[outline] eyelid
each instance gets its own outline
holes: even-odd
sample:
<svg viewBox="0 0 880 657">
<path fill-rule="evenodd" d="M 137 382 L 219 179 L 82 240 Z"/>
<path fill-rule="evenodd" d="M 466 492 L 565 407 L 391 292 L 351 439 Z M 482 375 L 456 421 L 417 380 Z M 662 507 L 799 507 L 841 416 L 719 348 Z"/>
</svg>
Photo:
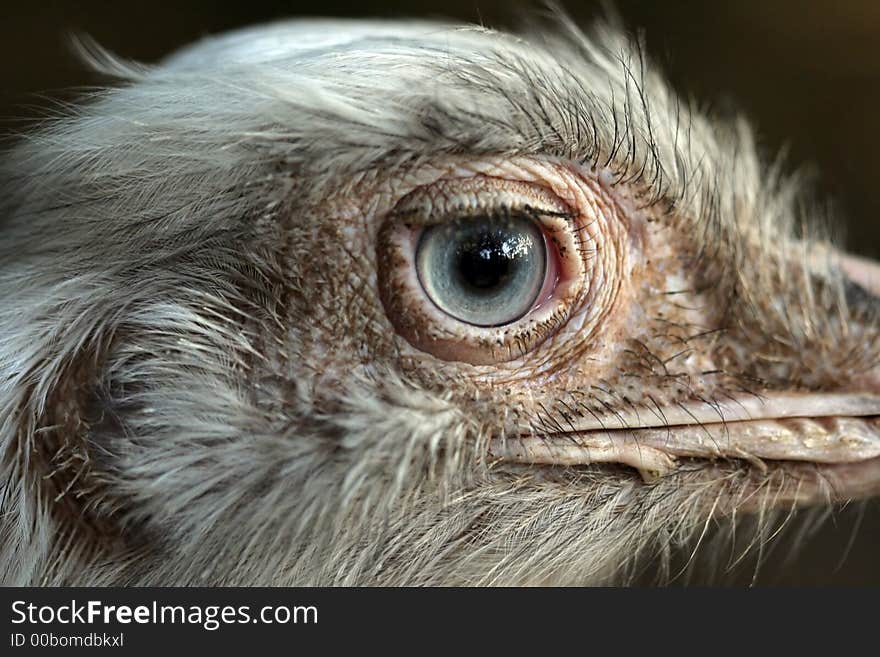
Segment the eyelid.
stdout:
<svg viewBox="0 0 880 657">
<path fill-rule="evenodd" d="M 478 175 L 468 178 L 442 179 L 426 187 L 420 187 L 401 199 L 390 216 L 410 224 L 428 226 L 471 215 L 476 216 L 488 213 L 495 214 L 502 212 L 523 212 L 535 218 L 550 217 L 572 220 L 575 216 L 570 207 L 545 187 L 532 183 L 482 175 Z"/>
</svg>

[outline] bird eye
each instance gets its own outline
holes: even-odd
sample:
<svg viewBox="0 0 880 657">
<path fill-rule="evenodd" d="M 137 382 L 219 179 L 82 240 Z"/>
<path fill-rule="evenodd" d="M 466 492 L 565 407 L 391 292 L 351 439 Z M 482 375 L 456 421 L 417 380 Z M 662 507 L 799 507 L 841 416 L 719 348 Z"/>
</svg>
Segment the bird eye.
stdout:
<svg viewBox="0 0 880 657">
<path fill-rule="evenodd" d="M 571 166 L 531 161 L 519 168 L 509 161 L 499 177 L 482 172 L 437 180 L 412 188 L 389 207 L 377 236 L 377 283 L 386 314 L 395 331 L 418 350 L 442 360 L 484 365 L 513 364 L 528 354 L 539 369 L 559 366 L 561 350 L 578 343 L 570 335 L 589 336 L 614 295 L 620 278 L 615 272 L 619 263 L 617 210 L 599 184 Z"/>
<path fill-rule="evenodd" d="M 551 277 L 553 261 L 544 234 L 536 220 L 522 214 L 503 213 L 499 216 L 486 215 L 461 218 L 445 224 L 426 227 L 418 240 L 415 259 L 419 281 L 429 299 L 441 310 L 456 320 L 476 326 L 487 327 L 503 326 L 519 320 L 542 300 L 552 286 Z"/>
</svg>

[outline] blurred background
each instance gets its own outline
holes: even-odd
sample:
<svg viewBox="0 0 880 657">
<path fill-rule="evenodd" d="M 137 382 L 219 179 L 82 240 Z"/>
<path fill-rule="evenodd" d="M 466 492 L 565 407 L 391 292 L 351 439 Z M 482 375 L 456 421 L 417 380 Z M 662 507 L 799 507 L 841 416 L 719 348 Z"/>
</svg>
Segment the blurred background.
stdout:
<svg viewBox="0 0 880 657">
<path fill-rule="evenodd" d="M 873 0 L 751 0 L 707 2 L 703 0 L 617 0 L 613 3 L 584 0 L 565 0 L 560 3 L 575 20 L 584 25 L 611 6 L 630 30 L 643 30 L 651 58 L 664 70 L 679 92 L 714 108 L 739 110 L 751 119 L 768 154 L 785 149 L 790 167 L 809 172 L 817 196 L 832 209 L 839 232 L 852 252 L 880 258 L 880 125 L 877 121 L 880 92 L 880 3 Z M 0 34 L 0 130 L 18 131 L 54 98 L 76 98 L 69 88 L 100 83 L 70 52 L 68 37 L 73 32 L 86 33 L 121 56 L 149 62 L 200 36 L 252 23 L 293 16 L 346 16 L 454 18 L 496 27 L 516 27 L 542 6 L 536 3 L 496 0 L 359 0 L 252 0 L 236 3 L 214 0 L 162 3 L 43 0 L 4 0 Z M 782 546 L 763 563 L 755 582 L 766 585 L 880 585 L 880 502 L 837 512 L 814 538 L 801 540 L 793 559 Z M 746 585 L 753 580 L 753 560 L 714 580 Z"/>
</svg>

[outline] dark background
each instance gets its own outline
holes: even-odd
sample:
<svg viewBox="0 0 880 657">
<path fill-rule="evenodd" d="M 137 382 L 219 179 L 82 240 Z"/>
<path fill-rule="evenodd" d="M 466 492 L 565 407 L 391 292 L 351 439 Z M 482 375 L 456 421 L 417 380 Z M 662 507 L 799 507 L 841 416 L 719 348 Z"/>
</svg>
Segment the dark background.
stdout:
<svg viewBox="0 0 880 657">
<path fill-rule="evenodd" d="M 644 29 L 649 52 L 681 92 L 717 109 L 735 108 L 753 120 L 764 148 L 771 153 L 785 149 L 791 166 L 810 172 L 817 195 L 832 208 L 838 230 L 852 251 L 880 258 L 880 125 L 877 121 L 880 90 L 880 3 L 869 0 L 799 0 L 700 1 L 618 0 L 613 6 L 630 29 Z M 199 0 L 183 3 L 14 0 L 3 0 L 0 27 L 0 125 L 5 133 L 20 130 L 54 98 L 71 98 L 68 88 L 101 82 L 72 57 L 67 38 L 71 32 L 86 32 L 110 50 L 129 58 L 151 62 L 180 45 L 204 35 L 260 21 L 302 15 L 456 18 L 498 27 L 515 27 L 534 4 L 488 0 L 402 2 L 398 0 L 249 1 L 239 3 Z M 794 561 L 773 554 L 759 572 L 758 584 L 880 584 L 876 543 L 880 537 L 880 502 L 867 506 L 862 524 L 848 554 L 846 549 L 858 525 L 859 508 L 845 509 L 832 518 L 818 536 L 800 545 Z M 568 0 L 564 9 L 581 24 L 603 11 L 600 2 Z M 749 583 L 754 562 L 722 577 L 722 581 Z"/>
</svg>

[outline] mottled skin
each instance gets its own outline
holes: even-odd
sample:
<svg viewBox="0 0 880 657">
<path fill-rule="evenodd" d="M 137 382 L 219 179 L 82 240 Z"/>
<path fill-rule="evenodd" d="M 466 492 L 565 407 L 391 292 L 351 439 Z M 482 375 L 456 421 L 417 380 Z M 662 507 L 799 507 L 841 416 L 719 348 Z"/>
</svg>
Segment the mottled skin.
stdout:
<svg viewBox="0 0 880 657">
<path fill-rule="evenodd" d="M 639 558 L 656 561 L 666 574 L 673 550 L 701 542 L 712 520 L 733 524 L 749 510 L 757 546 L 795 506 L 860 498 L 877 492 L 880 338 L 873 264 L 862 264 L 855 283 L 792 180 L 760 158 L 745 124 L 706 116 L 681 103 L 627 41 L 603 25 L 588 37 L 564 23 L 526 40 L 482 29 L 406 23 L 292 22 L 208 40 L 147 71 L 97 54 L 98 66 L 125 81 L 26 138 L 5 156 L 0 285 L 0 446 L 5 479 L 0 560 L 4 582 L 34 584 L 587 584 L 628 581 Z M 499 207 L 530 213 L 558 252 L 559 284 L 533 312 L 505 327 L 482 329 L 455 321 L 428 302 L 413 271 L 412 247 L 420 227 Z M 766 457 L 786 408 L 811 426 L 796 450 Z M 683 457 L 684 430 L 706 429 L 706 442 Z M 659 443 L 642 430 L 669 431 Z M 858 447 L 844 426 L 863 432 Z"/>
</svg>

